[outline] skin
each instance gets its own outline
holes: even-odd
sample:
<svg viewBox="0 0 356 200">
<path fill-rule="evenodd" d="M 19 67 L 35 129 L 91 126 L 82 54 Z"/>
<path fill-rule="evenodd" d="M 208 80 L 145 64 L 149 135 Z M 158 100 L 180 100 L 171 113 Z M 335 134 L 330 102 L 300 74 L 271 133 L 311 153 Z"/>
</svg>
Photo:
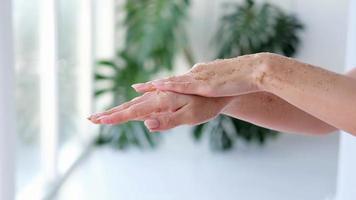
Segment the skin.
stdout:
<svg viewBox="0 0 356 200">
<path fill-rule="evenodd" d="M 147 92 L 153 95 L 155 90 L 172 91 L 166 95 L 178 96 L 183 95 L 190 98 L 190 107 L 181 110 L 188 114 L 184 117 L 173 116 L 177 113 L 162 109 L 149 115 L 133 118 L 127 117 L 125 121 L 135 119 L 144 120 L 150 130 L 163 130 L 183 124 L 198 124 L 214 117 L 219 114 L 225 114 L 266 127 L 285 132 L 320 134 L 328 133 L 339 129 L 344 130 L 356 135 L 356 106 L 352 106 L 356 100 L 356 73 L 356 69 L 346 75 L 341 75 L 279 55 L 267 53 L 262 53 L 230 59 L 214 61 L 210 63 L 198 64 L 186 74 L 146 83 L 133 85 L 137 92 Z M 125 122 L 119 120 L 111 113 L 101 113 L 90 118 L 94 123 L 107 123 L 99 118 L 110 119 L 112 124 Z M 147 103 L 145 107 L 155 107 Z M 205 109 L 210 114 L 205 117 Z M 170 120 L 164 120 L 169 115 Z M 187 116 L 192 116 L 186 120 Z M 122 109 L 131 109 L 127 107 Z M 151 129 L 153 124 L 155 128 Z M 192 102 L 200 102 L 195 104 Z"/>
<path fill-rule="evenodd" d="M 181 94 L 172 92 L 155 90 L 155 91 L 146 92 L 145 94 L 119 106 L 105 112 L 94 115 L 89 118 L 93 123 L 100 124 L 120 124 L 131 120 L 140 121 L 144 121 L 147 128 L 151 131 L 162 131 L 170 129 L 183 124 L 192 125 L 196 125 L 210 120 L 220 114 L 232 99 L 233 98 L 215 98 Z"/>
<path fill-rule="evenodd" d="M 282 99 L 272 94 L 265 92 L 258 92 L 251 94 L 238 96 L 229 104 L 223 112 L 224 114 L 243 120 L 268 128 L 280 131 L 280 132 L 312 134 L 318 135 L 332 132 L 337 129 L 315 117 L 296 107 Z"/>
</svg>

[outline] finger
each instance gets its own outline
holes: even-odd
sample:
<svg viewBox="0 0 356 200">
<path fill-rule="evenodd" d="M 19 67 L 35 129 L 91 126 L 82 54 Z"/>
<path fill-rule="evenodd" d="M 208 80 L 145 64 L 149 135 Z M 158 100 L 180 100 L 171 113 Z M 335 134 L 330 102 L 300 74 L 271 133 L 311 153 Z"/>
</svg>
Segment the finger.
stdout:
<svg viewBox="0 0 356 200">
<path fill-rule="evenodd" d="M 159 90 L 164 91 L 169 91 L 184 94 L 191 94 L 205 96 L 204 89 L 204 87 L 207 85 L 201 85 L 203 84 L 197 81 L 191 81 L 189 82 L 161 82 L 153 83 L 155 87 Z"/>
<path fill-rule="evenodd" d="M 137 120 L 143 118 L 148 115 L 155 112 L 159 112 L 163 111 L 163 107 L 162 105 L 158 105 L 151 101 L 146 101 L 130 106 L 129 108 L 121 110 L 122 111 L 115 112 L 109 115 L 103 116 L 97 119 L 100 124 L 119 124 L 124 123 L 128 121 Z"/>
<path fill-rule="evenodd" d="M 132 101 L 124 103 L 119 106 L 113 108 L 104 112 L 95 114 L 90 117 L 90 120 L 94 123 L 99 123 L 98 119 L 104 116 L 110 115 L 115 112 L 117 112 L 121 110 L 129 108 L 130 106 L 140 102 L 144 100 L 143 98 L 136 98 L 138 99 L 133 99 Z"/>
<path fill-rule="evenodd" d="M 143 93 L 152 91 L 156 90 L 156 89 L 152 83 L 153 82 L 149 82 L 145 83 L 140 83 L 132 85 L 132 86 L 135 90 L 136 92 Z"/>
<path fill-rule="evenodd" d="M 148 99 L 149 95 L 147 94 L 146 96 L 146 94 L 139 97 L 137 97 L 128 102 L 122 104 L 118 106 L 104 112 L 95 114 L 88 118 L 92 121 L 92 122 L 97 123 L 99 118 L 104 116 L 113 114 L 114 112 L 118 112 L 122 110 L 126 109 L 133 105 L 143 102 Z"/>
<path fill-rule="evenodd" d="M 194 79 L 191 75 L 190 73 L 187 73 L 182 75 L 176 76 L 172 76 L 167 78 L 155 80 L 151 82 L 154 85 L 158 83 L 171 82 L 189 82 L 194 81 Z"/>
<path fill-rule="evenodd" d="M 188 73 L 184 75 L 172 77 L 165 79 L 153 81 L 152 84 L 156 89 L 164 91 L 170 91 L 178 93 L 187 94 L 192 94 L 204 96 L 207 96 L 207 84 L 199 79 L 194 78 L 192 73 Z"/>
<path fill-rule="evenodd" d="M 145 125 L 151 132 L 162 131 L 163 131 L 177 127 L 177 126 L 186 124 L 186 118 L 183 111 L 182 113 L 181 109 L 180 111 L 175 112 L 157 116 L 155 117 L 149 118 L 144 121 Z"/>
<path fill-rule="evenodd" d="M 138 92 L 142 93 L 152 91 L 158 89 L 154 86 L 157 84 L 168 82 L 190 82 L 194 80 L 189 74 L 187 74 L 179 76 L 174 76 L 162 79 L 160 79 L 144 83 L 141 83 L 132 85 L 133 88 Z"/>
</svg>

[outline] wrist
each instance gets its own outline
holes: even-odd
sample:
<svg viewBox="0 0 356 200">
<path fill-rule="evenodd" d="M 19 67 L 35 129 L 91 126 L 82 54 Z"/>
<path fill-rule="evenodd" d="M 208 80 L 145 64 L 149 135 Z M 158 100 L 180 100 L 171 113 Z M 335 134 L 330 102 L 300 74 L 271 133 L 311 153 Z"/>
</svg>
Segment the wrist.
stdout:
<svg viewBox="0 0 356 200">
<path fill-rule="evenodd" d="M 251 79 L 252 84 L 256 89 L 257 92 L 265 91 L 266 92 L 270 92 L 271 81 L 272 77 L 276 75 L 279 71 L 278 68 L 280 67 L 280 63 L 279 59 L 283 58 L 283 57 L 276 54 L 268 53 L 260 53 L 256 55 L 260 56 L 257 59 L 258 61 L 256 65 L 254 66 Z"/>
</svg>

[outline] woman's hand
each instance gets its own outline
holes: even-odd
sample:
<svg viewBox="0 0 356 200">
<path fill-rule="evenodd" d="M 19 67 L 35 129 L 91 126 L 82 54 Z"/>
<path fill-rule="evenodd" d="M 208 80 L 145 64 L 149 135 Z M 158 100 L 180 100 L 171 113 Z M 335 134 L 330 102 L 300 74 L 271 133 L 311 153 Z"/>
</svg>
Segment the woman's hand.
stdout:
<svg viewBox="0 0 356 200">
<path fill-rule="evenodd" d="M 191 125 L 199 124 L 207 121 L 217 116 L 229 102 L 232 98 L 211 98 L 181 94 L 170 92 L 157 91 L 146 92 L 145 94 L 119 106 L 105 112 L 93 115 L 89 118 L 93 123 L 102 124 L 119 124 L 134 120 L 144 121 L 147 128 L 151 131 L 161 131 L 173 128 L 177 126 L 186 124 Z"/>
<path fill-rule="evenodd" d="M 213 97 L 234 96 L 249 93 L 260 91 L 259 86 L 259 82 L 262 81 L 263 75 L 263 69 L 268 61 L 278 55 L 267 53 L 260 53 L 257 54 L 242 56 L 236 58 L 223 60 L 218 60 L 210 63 L 198 64 L 193 67 L 188 73 L 182 75 L 145 83 L 132 85 L 136 91 L 143 93 L 155 89 L 166 91 L 172 91 L 187 94 L 193 94 L 202 96 Z"/>
<path fill-rule="evenodd" d="M 355 104 L 356 100 L 356 82 L 355 78 L 326 70 L 320 67 L 301 62 L 297 60 L 274 54 L 264 53 L 251 55 L 244 56 L 233 59 L 214 62 L 197 66 L 191 71 L 184 75 L 133 86 L 137 91 L 142 92 L 156 88 L 162 90 L 166 90 L 184 93 L 215 97 L 224 96 L 238 96 L 245 93 L 257 92 L 267 92 L 279 98 L 302 111 L 324 123 L 327 130 L 341 129 L 356 136 L 356 108 Z"/>
</svg>

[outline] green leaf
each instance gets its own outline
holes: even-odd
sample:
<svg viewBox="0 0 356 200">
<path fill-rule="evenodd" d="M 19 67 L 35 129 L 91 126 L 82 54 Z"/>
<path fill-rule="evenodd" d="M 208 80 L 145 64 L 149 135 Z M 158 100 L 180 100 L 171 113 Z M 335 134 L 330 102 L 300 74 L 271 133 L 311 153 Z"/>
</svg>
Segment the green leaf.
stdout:
<svg viewBox="0 0 356 200">
<path fill-rule="evenodd" d="M 95 80 L 99 81 L 100 80 L 112 80 L 115 78 L 111 76 L 107 76 L 97 73 L 95 75 Z"/>
<path fill-rule="evenodd" d="M 221 133 L 221 149 L 224 150 L 228 150 L 232 148 L 233 146 L 233 141 L 228 135 L 226 131 L 225 133 L 224 129 Z"/>
<path fill-rule="evenodd" d="M 94 96 L 97 97 L 98 97 L 106 93 L 112 92 L 112 89 L 98 89 L 100 90 L 96 90 Z"/>
<path fill-rule="evenodd" d="M 258 4 L 251 0 L 245 0 L 244 4 L 234 3 L 225 4 L 224 9 L 224 14 L 221 18 L 218 30 L 214 39 L 214 43 L 218 47 L 217 58 L 229 58 L 241 55 L 268 51 L 269 52 L 280 53 L 289 56 L 294 55 L 300 43 L 299 32 L 303 30 L 303 26 L 295 16 L 286 14 L 278 7 L 274 5 L 266 3 Z M 219 150 L 226 150 L 231 149 L 233 145 L 233 141 L 237 139 L 246 141 L 248 143 L 253 143 L 264 144 L 270 138 L 275 138 L 278 132 L 264 128 L 236 119 L 225 116 L 219 116 L 218 118 L 193 130 L 193 135 L 201 137 L 200 131 L 205 127 L 212 127 L 204 130 L 210 134 L 210 142 L 213 148 Z"/>
<path fill-rule="evenodd" d="M 278 7 L 267 3 L 259 4 L 254 3 L 252 0 L 247 0 L 243 5 L 236 4 L 235 9 L 229 9 L 234 7 L 230 5 L 226 10 L 226 14 L 221 18 L 220 23 L 219 31 L 217 32 L 215 40 L 218 47 L 218 52 L 217 54 L 219 58 L 226 58 L 246 54 L 256 53 L 265 51 L 285 54 L 285 55 L 290 56 L 294 54 L 299 44 L 298 33 L 303 27 L 297 18 L 292 15 L 287 15 Z"/>
<path fill-rule="evenodd" d="M 128 140 L 126 131 L 124 130 L 123 129 L 118 139 L 117 143 L 117 147 L 122 150 L 123 149 L 127 148 L 128 144 Z"/>
<path fill-rule="evenodd" d="M 202 138 L 204 127 L 205 124 L 201 124 L 196 126 L 193 128 L 193 136 L 195 140 L 200 140 Z"/>
<path fill-rule="evenodd" d="M 97 65 L 102 66 L 108 67 L 113 69 L 117 71 L 118 70 L 119 70 L 118 66 L 116 65 L 114 61 L 108 60 L 101 60 L 97 62 Z"/>
<path fill-rule="evenodd" d="M 126 32 L 124 41 L 119 41 L 124 43 L 124 47 L 117 51 L 115 58 L 107 60 L 101 60 L 97 62 L 97 72 L 95 76 L 96 83 L 100 84 L 96 87 L 101 89 L 96 90 L 96 97 L 99 98 L 104 94 L 109 93 L 113 96 L 112 106 L 122 103 L 138 95 L 130 86 L 135 83 L 148 81 L 154 75 L 162 70 L 172 70 L 177 54 L 185 48 L 187 39 L 184 27 L 190 0 L 131 0 L 126 2 L 124 8 L 125 13 L 124 28 Z M 117 148 L 122 149 L 132 146 L 140 148 L 151 147 L 156 146 L 158 139 L 157 134 L 150 134 L 142 123 L 130 123 L 119 126 L 110 127 L 102 130 L 102 134 L 106 137 L 97 139 L 99 143 L 111 141 L 110 144 Z M 108 76 L 103 73 L 107 68 L 112 69 L 113 73 Z M 103 81 L 113 88 L 108 88 L 102 89 Z"/>
</svg>

